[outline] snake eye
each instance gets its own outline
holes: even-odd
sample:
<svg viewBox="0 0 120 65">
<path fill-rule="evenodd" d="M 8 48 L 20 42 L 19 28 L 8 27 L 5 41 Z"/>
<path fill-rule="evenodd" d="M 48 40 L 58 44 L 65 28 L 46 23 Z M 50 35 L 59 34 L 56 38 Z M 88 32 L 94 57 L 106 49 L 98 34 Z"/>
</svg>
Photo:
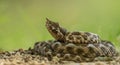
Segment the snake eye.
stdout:
<svg viewBox="0 0 120 65">
<path fill-rule="evenodd" d="M 56 30 L 52 30 L 53 33 L 57 34 L 59 32 Z"/>
</svg>

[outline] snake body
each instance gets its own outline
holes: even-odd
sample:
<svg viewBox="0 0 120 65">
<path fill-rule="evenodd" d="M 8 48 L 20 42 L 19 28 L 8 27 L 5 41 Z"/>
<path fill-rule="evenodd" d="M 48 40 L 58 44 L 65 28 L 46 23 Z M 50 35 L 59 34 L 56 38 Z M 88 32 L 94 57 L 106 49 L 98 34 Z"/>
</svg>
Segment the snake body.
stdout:
<svg viewBox="0 0 120 65">
<path fill-rule="evenodd" d="M 70 32 L 65 29 L 66 28 L 61 27 L 58 23 L 50 21 L 51 20 L 47 19 L 46 26 L 46 27 L 49 32 L 56 40 L 65 42 L 69 43 L 82 44 L 96 43 L 99 43 L 100 42 L 100 38 L 97 34 L 89 32 L 84 32 L 82 31 L 78 32 L 80 31 L 76 31 Z"/>
<path fill-rule="evenodd" d="M 53 57 L 56 56 L 60 58 L 62 60 L 67 60 L 79 62 L 86 61 L 92 61 L 97 57 L 109 57 L 113 58 L 116 54 L 116 50 L 114 46 L 110 41 L 102 40 L 100 38 L 97 34 L 89 32 L 77 31 L 75 31 L 71 32 L 62 27 L 56 22 L 50 21 L 49 19 L 45 19 L 47 20 L 46 23 L 46 27 L 49 32 L 54 38 L 55 40 L 44 41 L 35 43 L 34 47 L 34 51 L 38 54 L 43 56 L 48 57 L 49 60 L 52 60 Z"/>
<path fill-rule="evenodd" d="M 114 45 L 107 41 L 102 41 L 101 43 L 95 44 L 77 45 L 73 43 L 65 43 L 57 41 L 51 40 L 50 41 L 46 41 L 38 42 L 34 45 L 34 49 L 36 53 L 37 51 L 37 54 L 47 57 L 48 57 L 49 60 L 52 60 L 53 57 L 56 56 L 60 58 L 60 60 L 69 60 L 78 62 L 87 61 L 93 61 L 95 58 L 100 57 L 108 57 L 112 58 L 116 55 L 116 51 Z"/>
</svg>

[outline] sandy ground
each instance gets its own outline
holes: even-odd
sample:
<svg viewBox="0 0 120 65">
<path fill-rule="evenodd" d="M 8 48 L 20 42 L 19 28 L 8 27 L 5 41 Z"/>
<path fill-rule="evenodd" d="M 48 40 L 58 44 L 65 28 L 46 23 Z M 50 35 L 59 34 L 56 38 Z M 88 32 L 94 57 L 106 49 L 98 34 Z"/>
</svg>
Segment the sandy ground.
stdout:
<svg viewBox="0 0 120 65">
<path fill-rule="evenodd" d="M 59 61 L 59 58 L 55 57 L 54 57 L 52 61 L 47 61 L 49 60 L 45 57 L 41 57 L 43 56 L 31 54 L 31 51 L 27 50 L 20 49 L 15 51 L 10 52 L 6 51 L 2 52 L 4 51 L 0 52 L 0 65 L 120 65 L 120 56 L 116 57 L 114 60 L 110 61 L 101 61 L 99 60 L 100 61 L 86 62 L 76 63 L 72 61 Z"/>
</svg>

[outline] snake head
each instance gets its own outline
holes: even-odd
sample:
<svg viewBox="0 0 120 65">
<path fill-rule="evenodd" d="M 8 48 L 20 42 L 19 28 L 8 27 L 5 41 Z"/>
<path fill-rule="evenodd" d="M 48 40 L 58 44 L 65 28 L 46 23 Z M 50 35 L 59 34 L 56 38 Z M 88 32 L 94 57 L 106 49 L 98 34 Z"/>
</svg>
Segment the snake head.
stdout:
<svg viewBox="0 0 120 65">
<path fill-rule="evenodd" d="M 47 22 L 46 20 L 46 27 L 49 32 L 56 40 L 63 41 L 64 39 L 65 34 L 67 33 L 66 29 L 63 28 L 59 26 L 59 23 L 55 22 L 52 21 L 47 18 L 46 17 Z"/>
</svg>

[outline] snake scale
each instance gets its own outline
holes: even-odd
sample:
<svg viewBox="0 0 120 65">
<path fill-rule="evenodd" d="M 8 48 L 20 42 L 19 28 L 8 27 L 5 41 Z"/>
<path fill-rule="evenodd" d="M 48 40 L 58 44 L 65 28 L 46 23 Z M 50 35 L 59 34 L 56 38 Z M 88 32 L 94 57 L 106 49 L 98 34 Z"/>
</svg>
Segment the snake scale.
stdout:
<svg viewBox="0 0 120 65">
<path fill-rule="evenodd" d="M 97 57 L 108 57 L 113 58 L 116 54 L 117 53 L 115 47 L 111 42 L 106 40 L 102 40 L 97 34 L 89 32 L 79 31 L 74 31 L 72 32 L 67 30 L 59 25 L 59 23 L 51 21 L 52 20 L 46 19 L 47 20 L 46 23 L 46 27 L 49 32 L 53 37 L 56 40 L 52 40 L 37 42 L 35 43 L 34 48 L 35 53 L 46 57 L 50 60 L 52 60 L 52 58 L 56 56 L 61 60 L 73 61 L 77 62 L 88 61 L 92 61 Z"/>
</svg>

